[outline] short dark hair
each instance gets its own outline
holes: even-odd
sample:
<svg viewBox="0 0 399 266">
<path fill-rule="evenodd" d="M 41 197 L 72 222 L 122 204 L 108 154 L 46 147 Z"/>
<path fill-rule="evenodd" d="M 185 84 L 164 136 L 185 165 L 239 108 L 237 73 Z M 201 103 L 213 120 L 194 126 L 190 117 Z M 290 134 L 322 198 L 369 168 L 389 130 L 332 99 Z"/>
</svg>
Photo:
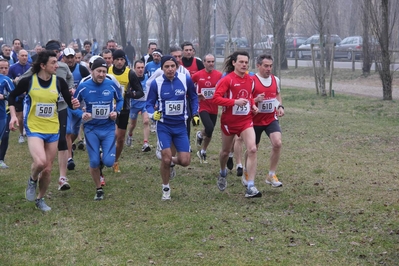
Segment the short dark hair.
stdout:
<svg viewBox="0 0 399 266">
<path fill-rule="evenodd" d="M 0 62 L 7 62 L 8 64 L 9 67 L 10 65 L 10 64 L 8 60 L 2 57 L 0 57 Z"/>
<path fill-rule="evenodd" d="M 113 42 L 115 43 L 115 40 L 113 39 L 111 39 L 107 41 L 107 44 Z"/>
<path fill-rule="evenodd" d="M 87 41 L 84 41 L 83 46 L 87 45 L 88 43 L 91 47 L 92 45 L 92 44 L 89 40 L 85 40 Z"/>
<path fill-rule="evenodd" d="M 113 52 L 109 49 L 103 49 L 100 55 L 101 56 L 103 56 L 104 53 L 107 54 L 111 53 L 111 56 Z"/>
<path fill-rule="evenodd" d="M 155 45 L 158 46 L 157 43 L 153 42 L 151 42 L 148 44 L 148 48 L 150 48 L 151 45 Z"/>
<path fill-rule="evenodd" d="M 269 54 L 263 54 L 259 55 L 256 59 L 256 63 L 257 65 L 261 65 L 263 60 L 266 59 L 273 61 L 273 57 Z"/>
<path fill-rule="evenodd" d="M 46 50 L 39 52 L 35 62 L 32 65 L 32 73 L 36 74 L 40 72 L 41 68 L 40 64 L 46 64 L 49 60 L 50 57 L 56 57 L 57 55 L 54 51 L 50 50 Z"/>
<path fill-rule="evenodd" d="M 194 48 L 193 44 L 191 42 L 187 41 L 183 42 L 181 45 L 181 49 L 184 50 L 184 47 L 187 46 L 192 46 L 190 47 Z"/>
<path fill-rule="evenodd" d="M 15 41 L 19 41 L 22 45 L 22 41 L 20 39 L 16 38 L 15 39 L 14 38 L 12 43 L 14 46 Z"/>
<path fill-rule="evenodd" d="M 133 68 L 135 68 L 138 63 L 146 64 L 141 60 L 136 60 L 134 63 Z"/>
</svg>

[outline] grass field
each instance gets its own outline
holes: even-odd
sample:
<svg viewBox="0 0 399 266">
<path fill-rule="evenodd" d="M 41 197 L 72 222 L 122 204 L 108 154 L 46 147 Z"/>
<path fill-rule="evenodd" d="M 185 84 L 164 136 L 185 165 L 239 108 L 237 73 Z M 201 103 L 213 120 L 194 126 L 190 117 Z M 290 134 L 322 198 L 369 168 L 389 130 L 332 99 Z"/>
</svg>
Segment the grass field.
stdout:
<svg viewBox="0 0 399 266">
<path fill-rule="evenodd" d="M 72 189 L 64 192 L 57 191 L 58 166 L 55 161 L 52 180 L 46 201 L 53 209 L 45 215 L 24 199 L 24 191 L 31 163 L 26 144 L 17 144 L 17 133 L 12 133 L 6 161 L 10 169 L 0 171 L 1 180 L 0 193 L 0 265 L 399 265 L 399 166 L 399 108 L 397 102 L 342 95 L 337 95 L 333 98 L 322 98 L 307 90 L 285 89 L 282 94 L 286 114 L 280 121 L 283 133 L 283 149 L 277 173 L 284 186 L 276 189 L 265 184 L 264 178 L 268 168 L 270 145 L 267 137 L 263 136 L 258 154 L 257 188 L 264 194 L 262 198 L 244 199 L 244 189 L 234 170 L 228 176 L 228 187 L 224 193 L 216 188 L 216 176 L 219 170 L 218 155 L 220 144 L 220 131 L 218 125 L 208 153 L 209 164 L 201 165 L 193 152 L 191 164 L 188 168 L 177 167 L 177 176 L 171 183 L 172 202 L 162 202 L 159 163 L 153 152 L 141 153 L 142 127 L 135 129 L 135 140 L 132 148 L 125 148 L 120 161 L 121 174 L 113 174 L 110 168 L 104 171 L 106 179 L 105 198 L 102 202 L 94 202 L 95 188 L 88 171 L 87 153 L 82 151 L 75 152 L 76 170 L 67 172 Z M 191 131 L 193 148 L 196 128 Z M 153 134 L 150 143 L 155 144 Z"/>
</svg>

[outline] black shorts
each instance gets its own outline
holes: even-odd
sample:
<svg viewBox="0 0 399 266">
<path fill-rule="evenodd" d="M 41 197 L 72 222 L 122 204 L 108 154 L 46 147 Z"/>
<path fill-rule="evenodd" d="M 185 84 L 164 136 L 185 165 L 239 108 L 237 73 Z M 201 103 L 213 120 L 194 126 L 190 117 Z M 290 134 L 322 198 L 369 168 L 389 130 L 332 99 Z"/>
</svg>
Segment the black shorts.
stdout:
<svg viewBox="0 0 399 266">
<path fill-rule="evenodd" d="M 261 137 L 261 135 L 264 131 L 266 133 L 269 138 L 270 136 L 270 134 L 276 132 L 280 132 L 281 134 L 281 128 L 280 128 L 278 120 L 273 121 L 273 122 L 266 126 L 253 126 L 255 131 L 256 137 L 256 145 L 258 145 L 260 141 Z"/>
<path fill-rule="evenodd" d="M 128 110 L 122 110 L 118 116 L 116 120 L 117 127 L 120 129 L 125 130 L 127 129 L 127 127 L 129 120 L 129 115 L 130 111 Z"/>
<path fill-rule="evenodd" d="M 18 112 L 23 112 L 23 101 L 21 100 L 19 100 L 14 103 L 15 111 Z"/>
</svg>

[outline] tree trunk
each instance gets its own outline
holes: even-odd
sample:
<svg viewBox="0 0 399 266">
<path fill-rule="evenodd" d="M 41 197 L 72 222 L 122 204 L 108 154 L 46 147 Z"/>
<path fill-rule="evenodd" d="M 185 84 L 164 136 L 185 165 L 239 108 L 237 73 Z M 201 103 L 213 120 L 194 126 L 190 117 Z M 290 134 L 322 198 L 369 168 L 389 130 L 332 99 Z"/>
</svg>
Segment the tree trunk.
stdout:
<svg viewBox="0 0 399 266">
<path fill-rule="evenodd" d="M 70 22 L 69 9 L 69 4 L 67 0 L 57 0 L 58 7 L 57 14 L 58 12 L 59 24 L 59 37 L 61 42 L 66 42 L 71 39 L 72 35 L 72 27 Z"/>
<path fill-rule="evenodd" d="M 105 44 L 107 42 L 109 37 L 108 32 L 108 24 L 107 26 L 108 18 L 108 11 L 109 13 L 108 5 L 108 1 L 103 1 L 103 7 L 102 14 L 103 22 L 105 22 L 105 26 L 103 28 L 103 39 Z"/>
<path fill-rule="evenodd" d="M 381 46 L 381 67 L 379 70 L 379 72 L 383 87 L 383 100 L 392 100 L 392 74 L 390 70 L 390 66 L 391 60 L 390 62 L 389 45 L 389 0 L 381 0 L 381 7 L 382 18 L 381 29 L 382 27 L 380 44 Z"/>
<path fill-rule="evenodd" d="M 362 4 L 362 13 L 363 35 L 363 48 L 362 46 L 363 54 L 363 63 L 362 72 L 365 77 L 369 76 L 371 68 L 372 62 L 370 51 L 370 44 L 369 33 L 370 29 L 369 14 L 370 7 L 369 2 L 368 0 L 364 0 Z"/>
<path fill-rule="evenodd" d="M 121 40 L 120 40 L 122 47 L 125 47 L 127 45 L 126 34 L 125 14 L 124 12 L 125 10 L 125 5 L 124 0 L 116 0 L 117 6 L 117 11 L 120 36 Z"/>
</svg>

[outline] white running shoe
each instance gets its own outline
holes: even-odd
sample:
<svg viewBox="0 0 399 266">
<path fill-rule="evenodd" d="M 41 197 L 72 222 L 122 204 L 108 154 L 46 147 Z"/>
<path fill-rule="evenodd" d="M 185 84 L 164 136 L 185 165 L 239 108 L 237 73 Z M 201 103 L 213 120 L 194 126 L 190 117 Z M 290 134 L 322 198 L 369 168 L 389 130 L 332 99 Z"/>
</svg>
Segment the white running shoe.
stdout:
<svg viewBox="0 0 399 266">
<path fill-rule="evenodd" d="M 20 144 L 25 142 L 24 136 L 22 135 L 20 135 L 18 139 L 18 143 Z"/>
<path fill-rule="evenodd" d="M 152 122 L 150 126 L 150 132 L 152 133 L 156 132 L 156 123 L 154 122 Z"/>
<path fill-rule="evenodd" d="M 131 147 L 133 139 L 133 137 L 128 135 L 126 139 L 125 144 L 127 147 Z"/>
<path fill-rule="evenodd" d="M 142 147 L 142 152 L 147 152 L 151 151 L 151 148 L 147 142 L 146 141 Z"/>
<path fill-rule="evenodd" d="M 58 184 L 59 184 L 58 190 L 61 191 L 69 190 L 70 188 L 70 186 L 68 182 L 67 183 L 68 179 L 65 177 L 60 177 L 59 180 Z"/>
<path fill-rule="evenodd" d="M 201 132 L 202 131 L 197 131 L 196 136 L 196 144 L 199 148 L 202 144 L 203 138 Z"/>
<path fill-rule="evenodd" d="M 166 188 L 163 188 L 162 201 L 171 200 L 170 192 L 170 188 L 164 187 Z"/>
</svg>

